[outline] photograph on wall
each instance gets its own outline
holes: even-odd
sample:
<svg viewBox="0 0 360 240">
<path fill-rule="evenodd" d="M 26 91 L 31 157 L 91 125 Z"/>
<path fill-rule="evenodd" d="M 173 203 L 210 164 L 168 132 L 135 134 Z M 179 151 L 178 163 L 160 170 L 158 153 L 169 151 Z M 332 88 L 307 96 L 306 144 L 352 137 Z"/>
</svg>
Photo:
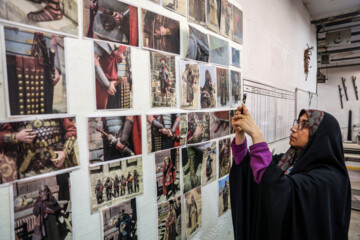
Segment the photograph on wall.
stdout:
<svg viewBox="0 0 360 240">
<path fill-rule="evenodd" d="M 233 41 L 234 41 L 241 44 L 243 43 L 243 14 L 241 10 L 234 6 L 233 7 L 233 35 L 232 37 Z"/>
<path fill-rule="evenodd" d="M 156 176 L 157 196 L 157 202 L 160 203 L 168 200 L 173 197 L 180 195 L 180 163 L 179 148 L 175 148 L 177 149 L 166 150 L 159 152 L 155 153 Z"/>
<path fill-rule="evenodd" d="M 198 109 L 199 107 L 199 66 L 196 62 L 184 60 L 180 60 L 180 76 L 179 74 L 181 81 L 181 108 L 186 109 Z"/>
<path fill-rule="evenodd" d="M 235 130 L 232 124 L 232 118 L 234 117 L 237 110 L 238 109 L 233 109 L 235 110 L 231 110 L 229 111 L 230 115 L 230 134 L 234 134 L 235 132 Z"/>
<path fill-rule="evenodd" d="M 67 112 L 67 94 L 65 74 L 64 36 L 9 27 L 4 27 L 7 70 L 7 83 L 8 97 L 7 102 L 10 111 L 10 115 L 27 115 L 42 114 L 63 113 Z"/>
<path fill-rule="evenodd" d="M 133 46 L 138 46 L 138 8 L 123 2 L 116 0 L 83 0 L 83 22 L 84 20 L 83 29 L 83 33 L 84 37 L 92 38 L 102 40 L 110 41 Z"/>
<path fill-rule="evenodd" d="M 165 8 L 175 12 L 183 16 L 186 16 L 186 6 L 187 0 L 162 0 L 162 6 Z"/>
<path fill-rule="evenodd" d="M 188 239 L 189 239 L 193 236 L 200 230 L 202 222 L 202 204 L 201 191 L 201 187 L 199 187 L 185 194 L 185 212 L 186 234 Z"/>
<path fill-rule="evenodd" d="M 129 157 L 142 154 L 141 129 L 141 116 L 135 115 L 130 115 L 126 116 L 119 116 L 97 117 L 88 118 L 88 135 L 89 157 L 89 163 L 94 164 L 102 162 Z"/>
<path fill-rule="evenodd" d="M 231 165 L 230 154 L 230 146 L 231 148 L 230 138 L 225 138 L 227 139 L 223 139 L 219 140 L 219 178 L 220 178 L 228 174 L 229 174 Z"/>
<path fill-rule="evenodd" d="M 216 142 L 214 141 L 215 142 L 210 142 L 205 144 L 201 146 L 203 152 L 202 163 L 202 186 L 204 186 L 216 180 L 217 178 L 217 167 L 216 146 Z"/>
<path fill-rule="evenodd" d="M 113 43 L 100 41 L 94 41 L 94 54 L 95 76 L 96 102 L 96 110 L 111 109 L 129 109 L 133 107 L 133 91 L 131 63 L 131 48 L 129 47 Z"/>
<path fill-rule="evenodd" d="M 229 111 L 217 111 L 215 112 L 210 112 L 210 138 L 212 139 L 222 137 L 229 135 L 230 126 L 229 125 Z"/>
<path fill-rule="evenodd" d="M 182 212 L 181 205 L 181 196 L 171 199 L 168 201 L 158 205 L 158 240 L 181 240 L 181 213 Z"/>
<path fill-rule="evenodd" d="M 232 71 L 231 69 L 230 73 L 231 77 L 231 106 L 236 107 L 241 105 L 241 73 L 236 71 Z"/>
<path fill-rule="evenodd" d="M 148 151 L 149 153 L 177 147 L 184 145 L 186 140 L 187 130 L 187 113 L 174 113 L 171 114 L 147 115 L 147 135 Z"/>
<path fill-rule="evenodd" d="M 135 198 L 102 210 L 103 237 L 104 240 L 115 240 L 119 239 L 136 240 L 137 238 L 137 217 L 136 198 Z"/>
<path fill-rule="evenodd" d="M 134 158 L 108 163 L 91 167 L 89 167 L 90 179 L 90 191 L 91 213 L 93 213 L 100 209 L 110 207 L 114 205 L 143 194 L 143 185 L 142 156 Z"/>
<path fill-rule="evenodd" d="M 227 0 L 221 0 L 221 9 L 220 28 L 220 34 L 230 39 L 231 39 L 233 30 L 232 17 L 232 4 Z"/>
<path fill-rule="evenodd" d="M 219 33 L 220 29 L 220 24 L 221 6 L 221 0 L 207 0 L 207 27 L 211 30 L 217 33 Z"/>
<path fill-rule="evenodd" d="M 201 185 L 202 164 L 203 156 L 203 150 L 200 144 L 196 146 L 194 146 L 183 148 L 182 149 L 182 159 L 183 181 L 183 192 L 185 193 Z"/>
<path fill-rule="evenodd" d="M 233 47 L 231 48 L 232 50 L 232 56 L 231 60 L 232 58 L 231 65 L 232 65 L 236 67 L 241 67 L 240 64 L 240 50 Z"/>
<path fill-rule="evenodd" d="M 228 176 L 220 180 L 219 181 L 219 216 L 223 215 L 226 212 L 230 209 L 231 209 L 230 202 L 230 189 L 229 180 L 229 176 Z"/>
<path fill-rule="evenodd" d="M 2 0 L 0 3 L 0 18 L 10 21 L 31 26 L 69 34 L 78 35 L 78 4 L 77 0 L 50 0 L 52 1 L 38 0 L 26 1 Z"/>
<path fill-rule="evenodd" d="M 193 27 L 189 25 L 189 34 L 188 47 L 186 55 L 186 58 L 204 62 L 208 62 L 209 58 L 209 47 L 208 38 L 207 34 L 204 33 L 194 27 Z"/>
<path fill-rule="evenodd" d="M 199 66 L 200 74 L 200 100 L 201 108 L 215 108 L 216 106 L 216 68 L 212 66 L 200 64 Z"/>
<path fill-rule="evenodd" d="M 210 51 L 210 63 L 218 64 L 221 65 L 225 66 L 229 66 L 229 45 L 228 41 L 220 39 L 214 36 L 209 35 Z"/>
<path fill-rule="evenodd" d="M 68 172 L 62 174 L 54 175 L 49 177 L 26 181 L 19 182 L 12 184 L 13 195 L 14 225 L 15 239 L 19 240 L 36 239 L 72 239 L 72 228 L 71 187 L 70 175 Z"/>
<path fill-rule="evenodd" d="M 0 184 L 52 172 L 78 166 L 79 162 L 76 124 L 74 116 L 65 118 L 26 120 L 14 122 L 0 122 Z"/>
<path fill-rule="evenodd" d="M 201 25 L 205 25 L 206 24 L 205 17 L 205 0 L 188 0 L 188 18 L 190 22 L 193 22 Z"/>
<path fill-rule="evenodd" d="M 175 54 L 180 54 L 180 25 L 179 21 L 169 18 L 148 10 L 142 9 L 142 35 L 143 39 L 142 44 L 143 47 L 167 52 Z"/>
<path fill-rule="evenodd" d="M 191 144 L 198 143 L 210 140 L 210 117 L 209 112 L 192 112 L 188 113 L 188 119 L 187 140 L 187 144 Z"/>
<path fill-rule="evenodd" d="M 175 58 L 174 56 L 156 52 L 150 52 L 150 57 L 151 79 L 151 106 L 155 108 L 156 107 L 176 107 L 177 103 L 176 88 L 176 75 Z"/>
<path fill-rule="evenodd" d="M 226 69 L 221 68 L 217 68 L 216 70 L 217 74 L 217 107 L 226 107 L 230 106 L 229 97 L 229 71 Z"/>
</svg>

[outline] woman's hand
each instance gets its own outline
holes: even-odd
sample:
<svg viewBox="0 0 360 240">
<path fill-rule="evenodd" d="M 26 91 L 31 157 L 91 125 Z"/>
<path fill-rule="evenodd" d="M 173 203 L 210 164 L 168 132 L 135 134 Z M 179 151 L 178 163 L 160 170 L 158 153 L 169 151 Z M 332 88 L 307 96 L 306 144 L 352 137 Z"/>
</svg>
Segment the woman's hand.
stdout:
<svg viewBox="0 0 360 240">
<path fill-rule="evenodd" d="M 236 137 L 237 135 L 238 140 L 245 139 L 245 133 L 249 135 L 252 138 L 253 144 L 261 142 L 265 142 L 265 140 L 261 131 L 251 116 L 248 110 L 244 104 L 242 104 L 242 107 L 238 107 L 237 111 L 234 116 L 232 120 L 233 125 L 236 132 Z M 243 108 L 243 114 L 240 113 Z M 238 144 L 236 138 L 236 144 Z"/>
</svg>

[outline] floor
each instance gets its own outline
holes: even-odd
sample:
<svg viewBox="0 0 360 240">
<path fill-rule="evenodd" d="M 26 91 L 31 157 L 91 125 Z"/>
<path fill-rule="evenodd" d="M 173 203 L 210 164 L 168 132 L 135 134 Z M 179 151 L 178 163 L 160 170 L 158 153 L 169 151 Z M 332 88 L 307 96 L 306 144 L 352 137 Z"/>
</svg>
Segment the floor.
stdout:
<svg viewBox="0 0 360 240">
<path fill-rule="evenodd" d="M 348 237 L 349 235 L 349 240 L 360 240 L 360 211 L 356 210 L 352 210 L 351 213 L 351 218 L 349 232 Z"/>
</svg>

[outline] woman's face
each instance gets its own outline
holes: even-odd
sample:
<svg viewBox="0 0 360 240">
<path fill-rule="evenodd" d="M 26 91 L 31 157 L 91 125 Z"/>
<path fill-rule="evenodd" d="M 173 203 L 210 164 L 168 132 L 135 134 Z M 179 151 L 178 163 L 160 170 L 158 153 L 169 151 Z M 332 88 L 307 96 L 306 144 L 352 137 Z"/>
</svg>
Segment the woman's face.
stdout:
<svg viewBox="0 0 360 240">
<path fill-rule="evenodd" d="M 309 120 L 307 114 L 303 114 L 299 119 L 299 123 L 295 125 L 291 128 L 291 132 L 289 144 L 293 147 L 298 148 L 304 148 L 308 142 L 309 140 Z"/>
</svg>

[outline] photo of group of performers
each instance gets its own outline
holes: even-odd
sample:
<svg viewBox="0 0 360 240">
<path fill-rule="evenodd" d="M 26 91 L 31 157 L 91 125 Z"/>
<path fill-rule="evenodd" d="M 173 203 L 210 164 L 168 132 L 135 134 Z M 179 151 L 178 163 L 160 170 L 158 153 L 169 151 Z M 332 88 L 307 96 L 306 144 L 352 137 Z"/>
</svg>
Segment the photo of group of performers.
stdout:
<svg viewBox="0 0 360 240">
<path fill-rule="evenodd" d="M 137 217 L 136 198 L 132 199 L 124 202 L 102 210 L 103 234 L 103 240 L 137 240 Z"/>
<path fill-rule="evenodd" d="M 15 218 L 14 223 L 15 239 L 22 240 L 33 239 L 37 239 L 41 240 L 46 239 L 67 240 L 72 239 L 72 219 L 70 181 L 70 177 L 69 173 L 65 173 L 39 179 L 20 182 L 13 184 L 14 214 Z"/>
<path fill-rule="evenodd" d="M 142 158 L 139 157 L 129 159 L 105 164 L 97 166 L 90 167 L 89 171 L 90 173 L 90 187 L 91 197 L 92 213 L 103 207 L 108 207 L 114 204 L 123 202 L 123 201 L 137 196 L 143 193 L 143 179 Z"/>
<path fill-rule="evenodd" d="M 178 196 L 158 205 L 158 240 L 182 240 L 181 233 L 181 215 L 182 209 L 181 204 L 182 206 L 181 196 Z"/>
</svg>

